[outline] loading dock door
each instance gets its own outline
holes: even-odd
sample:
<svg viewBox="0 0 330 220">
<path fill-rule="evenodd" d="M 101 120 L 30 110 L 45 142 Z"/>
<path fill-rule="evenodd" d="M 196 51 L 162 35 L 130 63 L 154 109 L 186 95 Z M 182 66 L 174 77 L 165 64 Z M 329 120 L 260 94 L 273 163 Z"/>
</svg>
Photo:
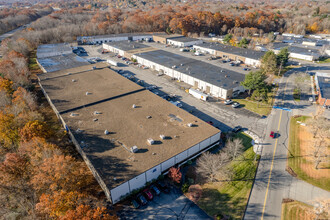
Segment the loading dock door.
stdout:
<svg viewBox="0 0 330 220">
<path fill-rule="evenodd" d="M 206 93 L 210 93 L 210 86 L 206 86 Z"/>
<path fill-rule="evenodd" d="M 194 81 L 194 87 L 198 88 L 198 81 Z"/>
</svg>

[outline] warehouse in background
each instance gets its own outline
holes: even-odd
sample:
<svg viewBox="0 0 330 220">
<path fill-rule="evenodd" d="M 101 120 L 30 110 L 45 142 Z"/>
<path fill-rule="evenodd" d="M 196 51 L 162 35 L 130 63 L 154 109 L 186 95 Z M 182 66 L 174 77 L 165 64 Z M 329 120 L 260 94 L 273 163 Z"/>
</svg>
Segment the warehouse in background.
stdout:
<svg viewBox="0 0 330 220">
<path fill-rule="evenodd" d="M 107 197 L 112 203 L 116 203 L 133 192 L 143 187 L 173 166 L 177 166 L 218 144 L 221 132 L 217 129 L 120 75 L 110 69 L 103 63 L 102 63 L 38 75 L 41 88 L 48 101 L 70 136 L 77 149 L 104 191 Z"/>
<path fill-rule="evenodd" d="M 170 35 L 166 34 L 162 34 L 164 35 L 153 35 L 153 41 L 158 43 L 167 44 L 168 44 L 168 40 L 173 39 L 185 37 L 183 35 L 175 34 Z"/>
<path fill-rule="evenodd" d="M 194 38 L 184 37 L 178 37 L 180 38 L 175 38 L 167 39 L 167 44 L 168 44 L 179 47 L 190 47 L 194 45 L 202 44 L 203 42 L 202 40 Z"/>
</svg>

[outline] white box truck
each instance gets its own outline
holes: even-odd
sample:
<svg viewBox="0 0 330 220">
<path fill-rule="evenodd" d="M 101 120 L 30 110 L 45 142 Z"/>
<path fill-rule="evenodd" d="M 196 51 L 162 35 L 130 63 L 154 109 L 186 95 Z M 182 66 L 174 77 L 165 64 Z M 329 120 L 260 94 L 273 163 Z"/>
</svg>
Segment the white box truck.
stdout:
<svg viewBox="0 0 330 220">
<path fill-rule="evenodd" d="M 117 67 L 118 66 L 118 62 L 114 61 L 115 60 L 108 59 L 107 62 L 112 65 Z"/>
<path fill-rule="evenodd" d="M 200 91 L 190 88 L 189 90 L 189 94 L 190 94 L 195 97 L 204 101 L 207 101 L 208 97 L 208 95 Z"/>
</svg>

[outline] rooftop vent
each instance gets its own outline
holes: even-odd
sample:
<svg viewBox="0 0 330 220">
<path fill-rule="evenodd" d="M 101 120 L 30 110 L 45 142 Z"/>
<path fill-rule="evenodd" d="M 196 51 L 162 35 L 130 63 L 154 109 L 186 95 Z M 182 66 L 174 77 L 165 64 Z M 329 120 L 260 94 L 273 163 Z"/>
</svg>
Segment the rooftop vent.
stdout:
<svg viewBox="0 0 330 220">
<path fill-rule="evenodd" d="M 115 181 L 118 179 L 115 177 L 112 179 Z"/>
<path fill-rule="evenodd" d="M 222 70 L 219 72 L 223 72 L 223 70 Z"/>
<path fill-rule="evenodd" d="M 185 65 L 181 63 L 180 65 L 182 66 Z"/>
<path fill-rule="evenodd" d="M 229 77 L 227 76 L 229 75 L 225 75 L 225 78 Z"/>
<path fill-rule="evenodd" d="M 86 91 L 86 95 L 91 95 L 93 93 L 87 92 Z"/>
<path fill-rule="evenodd" d="M 133 103 L 132 108 L 136 108 L 136 105 L 134 104 Z"/>
<path fill-rule="evenodd" d="M 72 82 L 77 82 L 77 80 L 76 79 L 72 79 Z"/>
<path fill-rule="evenodd" d="M 148 116 L 145 118 L 149 119 L 153 117 L 152 116 Z"/>
<path fill-rule="evenodd" d="M 136 146 L 132 146 L 130 149 L 131 153 L 136 153 L 138 151 L 138 147 Z"/>
<path fill-rule="evenodd" d="M 154 144 L 154 140 L 152 138 L 148 138 L 150 139 L 147 139 L 147 141 L 149 145 L 153 145 Z"/>
<path fill-rule="evenodd" d="M 172 68 L 173 69 L 177 68 L 177 66 L 175 65 L 173 65 Z"/>
<path fill-rule="evenodd" d="M 70 72 L 68 72 L 67 75 L 72 75 L 72 73 Z"/>
<path fill-rule="evenodd" d="M 94 110 L 94 115 L 98 115 L 103 113 L 96 111 L 95 112 Z"/>
<path fill-rule="evenodd" d="M 166 136 L 162 134 L 161 136 L 160 134 L 160 138 L 163 140 L 166 139 Z"/>
<path fill-rule="evenodd" d="M 92 69 L 95 70 L 96 68 L 96 66 L 93 66 Z"/>
<path fill-rule="evenodd" d="M 193 127 L 193 124 L 192 123 L 188 123 L 187 126 L 189 127 Z"/>
<path fill-rule="evenodd" d="M 95 122 L 99 120 L 96 118 L 92 120 Z"/>
<path fill-rule="evenodd" d="M 153 151 L 152 155 L 156 155 L 155 151 L 154 153 Z"/>
<path fill-rule="evenodd" d="M 70 116 L 72 117 L 79 116 L 79 114 L 77 113 L 71 113 Z"/>
<path fill-rule="evenodd" d="M 106 135 L 110 134 L 111 133 L 107 130 L 105 130 L 104 133 Z"/>
</svg>

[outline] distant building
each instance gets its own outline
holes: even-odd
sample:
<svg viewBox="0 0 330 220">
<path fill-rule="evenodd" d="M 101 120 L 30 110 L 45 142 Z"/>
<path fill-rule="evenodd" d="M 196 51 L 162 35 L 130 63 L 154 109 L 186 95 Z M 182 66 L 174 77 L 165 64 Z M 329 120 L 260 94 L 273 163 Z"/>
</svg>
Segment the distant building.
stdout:
<svg viewBox="0 0 330 220">
<path fill-rule="evenodd" d="M 153 35 L 153 41 L 156 42 L 164 44 L 168 44 L 168 40 L 173 39 L 185 37 L 183 35 L 175 34 L 170 35 L 164 34 L 162 35 Z"/>
<path fill-rule="evenodd" d="M 78 44 L 101 44 L 116 41 L 121 41 L 128 40 L 135 41 L 140 40 L 149 41 L 153 39 L 153 36 L 158 34 L 158 33 L 122 33 L 120 34 L 103 35 L 91 36 L 78 36 L 77 39 Z M 159 34 L 163 34 L 164 33 L 160 33 Z"/>
<path fill-rule="evenodd" d="M 38 75 L 40 86 L 48 101 L 70 136 L 73 143 L 105 193 L 106 197 L 113 203 L 117 203 L 132 193 L 144 187 L 149 183 L 168 171 L 172 166 L 179 166 L 219 143 L 221 131 L 181 109 L 110 69 L 101 62 L 95 65 L 90 65 L 48 73 Z"/>
<path fill-rule="evenodd" d="M 115 41 L 113 42 L 107 43 L 103 43 L 103 49 L 105 49 L 111 52 L 119 54 L 121 56 L 128 57 L 126 58 L 131 58 L 133 54 L 138 53 L 145 52 L 149 51 L 156 50 L 155 48 L 148 46 L 144 44 L 139 43 L 132 41 Z"/>
<path fill-rule="evenodd" d="M 61 43 L 57 44 L 47 44 L 39 45 L 37 49 L 37 57 L 38 59 L 48 57 L 56 56 L 61 55 L 65 55 L 72 54 L 72 48 L 69 44 L 65 43 Z"/>
<path fill-rule="evenodd" d="M 321 55 L 319 49 L 315 49 L 315 47 L 310 47 L 306 45 L 304 46 L 296 44 L 292 44 L 276 43 L 275 45 L 274 43 L 274 47 L 273 52 L 274 50 L 275 54 L 279 53 L 280 50 L 285 47 L 288 47 L 289 55 L 290 58 L 306 60 L 307 61 L 313 61 L 319 59 Z"/>
<path fill-rule="evenodd" d="M 175 38 L 169 39 L 167 40 L 168 44 L 169 44 L 180 47 L 190 47 L 194 45 L 202 44 L 203 42 L 202 40 L 194 38 L 185 37 L 181 37 L 179 38 Z"/>
<path fill-rule="evenodd" d="M 258 66 L 261 66 L 261 61 L 260 61 L 262 57 L 265 53 L 261 51 L 257 51 L 249 49 L 236 47 L 233 46 L 216 43 L 202 43 L 204 44 L 196 45 L 194 47 L 195 49 L 200 52 L 209 54 L 222 57 L 223 58 L 228 58 L 233 60 L 242 62 L 248 65 L 260 67 Z"/>
<path fill-rule="evenodd" d="M 323 106 L 328 107 L 330 107 L 330 73 L 318 72 L 315 74 L 315 78 L 318 95 L 318 103 Z"/>
</svg>

